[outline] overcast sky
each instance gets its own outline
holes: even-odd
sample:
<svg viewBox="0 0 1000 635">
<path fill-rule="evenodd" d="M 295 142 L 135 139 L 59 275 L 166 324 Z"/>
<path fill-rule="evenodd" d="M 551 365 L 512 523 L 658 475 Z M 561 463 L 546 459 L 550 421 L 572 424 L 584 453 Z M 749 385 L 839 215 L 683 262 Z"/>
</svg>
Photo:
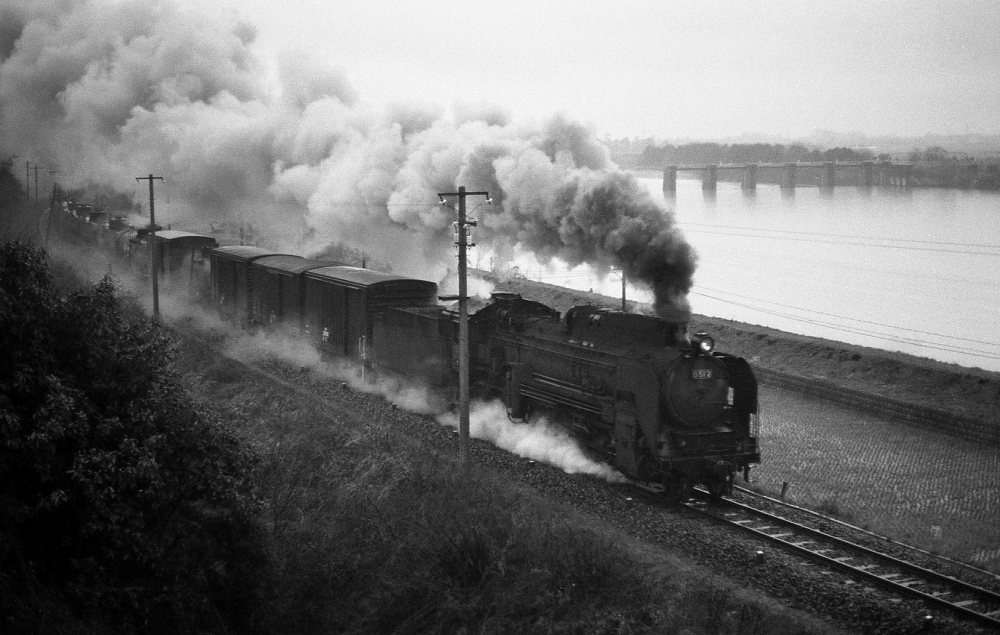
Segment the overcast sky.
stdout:
<svg viewBox="0 0 1000 635">
<path fill-rule="evenodd" d="M 448 107 L 456 101 L 491 102 L 508 108 L 515 117 L 542 117 L 560 110 L 613 136 L 718 137 L 751 133 L 800 136 L 817 129 L 874 134 L 1000 133 L 1000 3 L 996 0 L 831 0 L 826 2 L 770 0 L 743 1 L 589 0 L 425 0 L 417 3 L 386 0 L 225 0 L 257 28 L 263 51 L 298 47 L 321 55 L 342 69 L 365 102 L 418 101 Z"/>
</svg>

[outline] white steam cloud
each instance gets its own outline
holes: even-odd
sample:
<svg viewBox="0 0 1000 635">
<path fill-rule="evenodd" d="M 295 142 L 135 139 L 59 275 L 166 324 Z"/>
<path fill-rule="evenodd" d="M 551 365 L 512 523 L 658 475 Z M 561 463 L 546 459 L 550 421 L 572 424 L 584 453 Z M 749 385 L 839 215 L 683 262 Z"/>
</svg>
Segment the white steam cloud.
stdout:
<svg viewBox="0 0 1000 635">
<path fill-rule="evenodd" d="M 510 420 L 503 403 L 496 401 L 487 402 L 475 401 L 470 404 L 470 437 L 487 441 L 500 448 L 519 456 L 555 466 L 570 474 L 586 474 L 617 483 L 627 480 L 619 472 L 605 463 L 598 462 L 588 457 L 577 442 L 566 432 L 543 417 L 538 417 L 528 423 L 515 423 Z M 438 422 L 457 429 L 459 423 L 457 413 L 447 413 L 438 416 Z"/>
<path fill-rule="evenodd" d="M 400 378 L 362 377 L 357 365 L 344 361 L 321 361 L 317 349 L 298 338 L 271 332 L 241 335 L 227 341 L 226 354 L 240 360 L 257 363 L 269 359 L 278 359 L 294 367 L 305 369 L 320 376 L 347 383 L 352 390 L 379 395 L 404 411 L 436 416 L 438 423 L 458 429 L 458 415 L 453 412 L 445 412 L 447 405 L 443 398 L 424 387 L 410 383 Z M 470 437 L 486 441 L 513 454 L 557 467 L 570 474 L 586 474 L 614 483 L 625 482 L 625 478 L 611 466 L 591 459 L 572 436 L 543 417 L 537 417 L 529 423 L 515 423 L 508 418 L 505 407 L 501 402 L 473 401 L 470 405 Z M 204 319 L 195 313 L 194 320 Z"/>
<path fill-rule="evenodd" d="M 458 184 L 492 193 L 495 205 L 479 212 L 478 244 L 521 248 L 543 261 L 557 257 L 571 266 L 587 263 L 604 272 L 621 266 L 632 281 L 652 287 L 660 311 L 685 313 L 696 257 L 667 212 L 634 179 L 611 163 L 606 149 L 587 128 L 557 115 L 540 124 L 515 122 L 496 105 L 463 105 L 449 118 L 434 108 L 399 104 L 380 111 L 364 104 L 342 73 L 306 53 L 288 52 L 278 61 L 278 85 L 273 85 L 254 51 L 255 29 L 232 14 L 205 9 L 195 13 L 168 0 L 154 2 L 85 0 L 0 0 L 0 152 L 28 157 L 58 171 L 60 182 L 68 188 L 94 182 L 129 190 L 135 177 L 152 172 L 166 178 L 173 201 L 163 222 L 200 230 L 224 220 L 252 223 L 278 247 L 316 253 L 339 241 L 410 276 L 441 280 L 452 265 L 452 210 L 438 205 L 437 193 L 455 191 Z"/>
</svg>

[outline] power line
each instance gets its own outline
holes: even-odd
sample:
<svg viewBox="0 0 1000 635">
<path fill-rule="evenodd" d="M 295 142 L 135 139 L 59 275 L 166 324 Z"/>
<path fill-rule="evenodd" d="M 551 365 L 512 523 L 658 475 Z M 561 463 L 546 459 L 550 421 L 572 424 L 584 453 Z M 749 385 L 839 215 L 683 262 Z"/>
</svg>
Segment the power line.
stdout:
<svg viewBox="0 0 1000 635">
<path fill-rule="evenodd" d="M 691 295 L 697 295 L 728 304 L 745 308 L 759 312 L 838 331 L 861 335 L 902 344 L 916 345 L 924 348 L 968 355 L 993 360 L 1000 360 L 1000 356 L 985 353 L 980 350 L 938 343 L 934 343 L 922 340 L 862 329 L 846 327 L 832 323 L 800 317 L 748 304 L 725 299 L 692 290 Z M 978 342 L 990 346 L 997 346 L 996 344 L 988 342 Z"/>
<path fill-rule="evenodd" d="M 754 258 L 763 258 L 788 262 L 792 263 L 798 266 L 805 266 L 823 270 L 836 269 L 847 271 L 858 271 L 868 274 L 873 273 L 873 269 L 869 267 L 855 267 L 840 263 L 786 257 L 770 253 L 756 254 Z M 918 274 L 911 271 L 898 271 L 881 269 L 879 273 L 905 278 L 938 281 L 951 284 L 955 283 L 993 289 L 996 285 L 990 282 L 972 280 L 947 276 L 941 276 Z M 741 269 L 745 270 L 746 266 L 741 262 Z"/>
<path fill-rule="evenodd" d="M 706 223 L 679 222 L 678 225 L 685 225 L 718 229 L 741 230 L 784 234 L 807 235 L 856 239 L 861 240 L 874 240 L 909 243 L 944 245 L 964 247 L 976 247 L 996 249 L 1000 249 L 1000 245 L 996 244 L 974 243 L 956 243 L 952 242 L 911 239 L 889 238 L 877 236 L 873 237 L 848 234 L 838 234 L 822 232 L 813 232 L 790 230 L 718 225 Z"/>
<path fill-rule="evenodd" d="M 332 207 L 355 208 L 366 208 L 413 207 L 438 208 L 441 204 L 429 203 L 371 203 L 362 201 L 337 199 L 321 200 L 310 199 L 307 203 Z"/>
<path fill-rule="evenodd" d="M 748 238 L 756 238 L 774 240 L 782 240 L 846 246 L 860 246 L 890 249 L 924 251 L 955 254 L 1000 257 L 1000 252 L 994 253 L 953 249 L 942 249 L 926 247 L 903 245 L 884 245 L 875 243 L 832 240 L 823 240 L 807 238 L 801 238 L 790 236 L 773 236 L 695 229 L 688 229 L 687 232 L 717 235 L 724 235 Z M 1000 246 L 988 246 L 988 248 L 1000 249 Z M 755 231 L 773 231 L 771 230 L 751 230 Z M 963 246 L 956 243 L 955 246 Z"/>
<path fill-rule="evenodd" d="M 951 339 L 969 342 L 976 344 L 987 344 L 1000 348 L 1000 344 L 992 344 L 981 340 L 948 335 L 892 325 L 873 321 L 855 318 L 850 318 L 846 316 L 774 302 L 763 300 L 764 303 L 785 308 L 824 316 L 851 322 L 855 322 L 926 335 L 937 337 L 944 339 Z M 754 298 L 735 293 L 699 286 L 699 288 L 718 293 L 726 294 L 747 300 L 757 300 Z"/>
</svg>

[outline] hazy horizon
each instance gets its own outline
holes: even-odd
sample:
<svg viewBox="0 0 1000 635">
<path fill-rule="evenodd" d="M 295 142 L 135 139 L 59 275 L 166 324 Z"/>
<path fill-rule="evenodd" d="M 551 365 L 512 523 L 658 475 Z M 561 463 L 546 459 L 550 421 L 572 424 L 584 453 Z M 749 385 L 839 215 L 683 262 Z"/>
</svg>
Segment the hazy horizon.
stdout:
<svg viewBox="0 0 1000 635">
<path fill-rule="evenodd" d="M 454 103 L 490 103 L 508 109 L 515 118 L 538 118 L 558 111 L 592 126 L 600 136 L 719 139 L 744 136 L 807 137 L 818 130 L 879 136 L 907 136 L 1000 133 L 1000 5 L 990 0 L 956 3 L 945 0 L 840 0 L 824 3 L 764 0 L 753 3 L 725 0 L 659 3 L 581 1 L 536 3 L 519 0 L 496 3 L 439 0 L 404 6 L 384 0 L 346 0 L 333 5 L 312 0 L 272 3 L 265 0 L 223 0 L 257 29 L 258 43 L 266 58 L 288 49 L 301 49 L 340 69 L 362 100 L 380 104 L 410 100 L 451 109 Z"/>
</svg>

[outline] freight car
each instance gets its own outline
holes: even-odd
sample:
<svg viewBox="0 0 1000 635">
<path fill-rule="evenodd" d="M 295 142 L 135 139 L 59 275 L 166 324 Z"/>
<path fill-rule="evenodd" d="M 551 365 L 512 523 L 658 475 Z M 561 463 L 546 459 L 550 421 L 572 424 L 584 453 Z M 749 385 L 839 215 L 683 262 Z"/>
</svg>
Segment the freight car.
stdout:
<svg viewBox="0 0 1000 635">
<path fill-rule="evenodd" d="M 431 282 L 345 265 L 339 262 L 314 260 L 247 246 L 228 246 L 209 249 L 211 299 L 224 316 L 235 319 L 245 326 L 282 327 L 311 341 L 326 356 L 367 361 L 369 348 L 374 339 L 374 323 L 387 307 L 432 307 L 436 305 L 437 285 Z"/>
<path fill-rule="evenodd" d="M 91 206 L 67 202 L 62 207 L 62 214 L 55 206 L 49 213 L 57 215 L 56 229 L 65 241 L 97 248 L 117 261 L 116 269 L 128 271 L 133 274 L 148 277 L 151 269 L 151 249 L 155 255 L 155 268 L 158 278 L 168 289 L 172 287 L 196 297 L 208 297 L 208 266 L 206 251 L 219 245 L 215 238 L 191 232 L 157 228 L 155 234 L 150 227 L 126 227 L 122 216 L 108 214 Z"/>
<path fill-rule="evenodd" d="M 329 266 L 305 272 L 305 304 L 304 333 L 326 355 L 358 360 L 366 364 L 370 363 L 370 351 L 375 347 L 374 324 L 389 307 L 397 308 L 434 306 L 437 302 L 437 287 L 436 283 L 350 266 Z"/>
<path fill-rule="evenodd" d="M 210 297 L 212 302 L 223 317 L 234 320 L 244 327 L 256 322 L 254 318 L 254 306 L 260 304 L 253 299 L 252 290 L 254 279 L 252 264 L 257 259 L 271 256 L 290 255 L 253 246 L 238 245 L 213 248 L 208 250 L 208 256 L 210 267 Z"/>
<path fill-rule="evenodd" d="M 207 294 L 208 270 L 207 250 L 218 246 L 216 239 L 210 236 L 178 230 L 158 230 L 154 234 L 148 227 L 138 229 L 135 237 L 129 240 L 129 250 L 127 255 L 137 272 L 147 272 L 150 260 L 150 250 L 152 250 L 155 269 L 161 281 L 169 285 L 174 285 L 180 290 L 187 290 L 197 297 L 203 297 Z"/>
</svg>

